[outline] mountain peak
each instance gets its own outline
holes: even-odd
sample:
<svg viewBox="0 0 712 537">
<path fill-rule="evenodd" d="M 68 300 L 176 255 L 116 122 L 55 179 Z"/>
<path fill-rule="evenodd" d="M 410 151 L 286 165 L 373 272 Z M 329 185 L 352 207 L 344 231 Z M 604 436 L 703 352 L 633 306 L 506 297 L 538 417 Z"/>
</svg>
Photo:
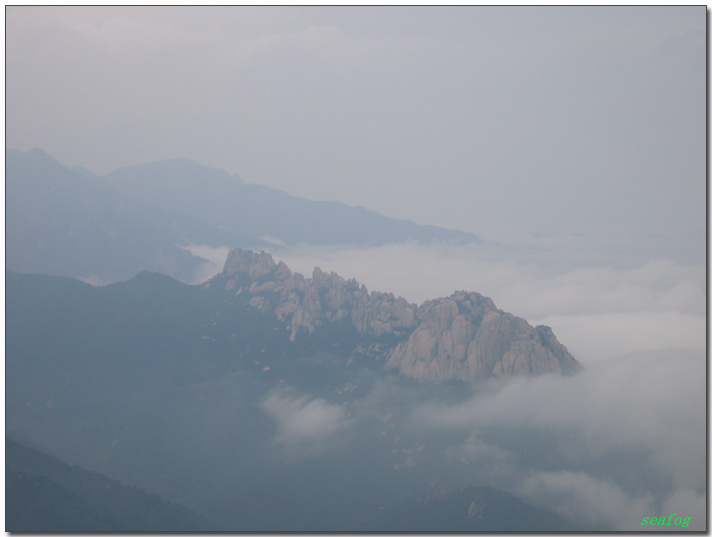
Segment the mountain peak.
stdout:
<svg viewBox="0 0 712 537">
<path fill-rule="evenodd" d="M 258 253 L 250 250 L 236 249 L 232 249 L 229 253 L 224 266 L 223 273 L 227 276 L 234 276 L 243 273 L 252 279 L 257 279 L 273 272 L 277 267 L 272 255 L 266 252 L 262 251 Z"/>
<path fill-rule="evenodd" d="M 48 158 L 46 157 L 52 158 L 45 151 L 40 148 L 35 148 L 27 152 L 27 155 L 34 158 Z"/>
<path fill-rule="evenodd" d="M 497 309 L 492 299 L 475 292 L 458 291 L 449 296 L 430 300 L 418 306 L 390 293 L 370 292 L 354 279 L 346 280 L 334 272 L 328 273 L 315 266 L 311 279 L 290 271 L 284 263 L 277 264 L 269 253 L 237 249 L 230 252 L 221 277 L 226 289 L 244 297 L 250 305 L 264 313 L 271 313 L 288 325 L 291 340 L 310 336 L 318 327 L 335 323 L 349 323 L 368 344 L 365 354 L 379 356 L 388 368 L 415 379 L 433 381 L 456 380 L 474 381 L 488 378 L 549 373 L 569 374 L 583 368 L 556 338 L 550 328 L 542 326 L 533 327 L 523 319 Z"/>
<path fill-rule="evenodd" d="M 58 169 L 63 169 L 66 167 L 63 165 L 50 155 L 40 148 L 36 148 L 29 151 L 24 152 L 14 149 L 6 149 L 6 160 L 11 161 L 20 162 L 45 169 L 51 169 L 56 171 Z"/>
<path fill-rule="evenodd" d="M 523 319 L 497 309 L 492 299 L 474 292 L 458 291 L 449 297 L 426 301 L 418 311 L 419 324 L 407 341 L 402 342 L 395 348 L 385 367 L 399 370 L 403 375 L 422 380 L 479 380 L 493 377 L 530 376 L 546 373 L 571 374 L 583 368 L 559 342 L 548 327 L 533 327 Z"/>
<path fill-rule="evenodd" d="M 193 195 L 185 201 L 189 204 L 209 195 L 211 189 L 220 188 L 232 192 L 237 188 L 244 186 L 244 182 L 237 176 L 230 175 L 226 170 L 212 167 L 184 158 L 172 158 L 159 161 L 124 167 L 118 169 L 105 176 L 105 180 L 114 188 L 143 201 L 151 200 L 153 204 L 171 193 L 170 199 L 177 204 L 173 191 L 186 192 L 193 190 Z"/>
</svg>

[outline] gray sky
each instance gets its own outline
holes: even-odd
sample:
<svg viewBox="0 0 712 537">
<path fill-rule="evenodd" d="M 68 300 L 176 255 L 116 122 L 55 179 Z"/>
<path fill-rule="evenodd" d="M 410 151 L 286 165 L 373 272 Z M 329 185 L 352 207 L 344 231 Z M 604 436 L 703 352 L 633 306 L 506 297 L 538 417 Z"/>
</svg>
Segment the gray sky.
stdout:
<svg viewBox="0 0 712 537">
<path fill-rule="evenodd" d="M 363 205 L 387 215 L 474 232 L 489 239 L 534 233 L 705 233 L 706 68 L 705 6 L 690 7 L 406 8 L 184 7 L 6 7 L 6 146 L 24 150 L 40 147 L 68 166 L 82 165 L 101 175 L 122 166 L 181 156 L 238 174 L 246 181 L 272 186 L 305 198 Z"/>
</svg>

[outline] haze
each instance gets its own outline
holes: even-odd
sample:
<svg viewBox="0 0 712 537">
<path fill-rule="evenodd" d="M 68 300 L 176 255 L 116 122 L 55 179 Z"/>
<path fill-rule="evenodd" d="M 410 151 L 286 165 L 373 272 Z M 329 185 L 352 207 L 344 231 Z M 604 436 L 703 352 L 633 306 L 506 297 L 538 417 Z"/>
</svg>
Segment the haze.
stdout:
<svg viewBox="0 0 712 537">
<path fill-rule="evenodd" d="M 704 231 L 705 201 L 705 7 L 421 7 L 399 8 L 373 7 L 8 7 L 6 11 L 6 146 L 24 150 L 40 147 L 68 166 L 81 165 L 100 175 L 124 166 L 180 156 L 237 174 L 247 181 L 275 187 L 312 200 L 336 200 L 377 210 L 386 215 L 473 232 L 487 238 L 527 236 L 532 233 L 617 235 L 623 233 L 673 236 Z"/>
<path fill-rule="evenodd" d="M 643 517 L 683 514 L 694 519 L 688 530 L 705 530 L 706 512 L 706 7 L 6 7 L 6 147 L 27 151 L 39 147 L 65 165 L 85 167 L 101 177 L 121 167 L 181 157 L 311 200 L 361 205 L 386 215 L 473 233 L 485 240 L 468 244 L 402 242 L 374 247 L 338 244 L 285 244 L 279 237 L 262 237 L 276 259 L 309 277 L 314 265 L 417 303 L 465 289 L 491 297 L 500 309 L 549 327 L 586 369 L 572 378 L 542 377 L 497 382 L 453 395 L 452 386 L 402 383 L 400 377 L 365 376 L 363 391 L 346 402 L 326 397 L 311 376 L 288 378 L 253 397 L 250 376 L 200 383 L 193 413 L 177 414 L 169 386 L 130 402 L 138 416 L 155 404 L 173 443 L 148 445 L 158 460 L 184 464 L 194 482 L 174 487 L 137 465 L 151 460 L 128 455 L 114 468 L 90 445 L 86 462 L 68 448 L 54 445 L 57 454 L 232 520 L 234 483 L 283 463 L 294 472 L 288 476 L 334 475 L 328 462 L 355 459 L 351 475 L 363 478 L 363 499 L 382 489 L 376 460 L 391 473 L 414 471 L 463 486 L 475 483 L 508 491 L 585 527 L 635 531 Z M 202 283 L 221 270 L 229 249 L 235 245 L 179 245 L 206 261 L 185 282 Z M 391 418 L 402 430 L 402 449 L 381 451 L 381 430 Z M 250 408 L 239 423 L 253 428 L 255 446 L 239 447 L 242 429 L 228 430 L 236 408 Z M 260 470 L 253 475 L 234 464 L 231 448 Z M 61 423 L 48 422 L 48 443 Z"/>
</svg>

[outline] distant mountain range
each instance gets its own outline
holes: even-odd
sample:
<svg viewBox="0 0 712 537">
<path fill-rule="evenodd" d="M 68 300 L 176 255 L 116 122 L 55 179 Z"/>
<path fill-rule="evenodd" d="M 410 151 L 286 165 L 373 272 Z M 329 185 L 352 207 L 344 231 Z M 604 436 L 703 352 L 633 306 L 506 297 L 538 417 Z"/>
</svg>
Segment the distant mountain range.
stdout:
<svg viewBox="0 0 712 537">
<path fill-rule="evenodd" d="M 164 273 L 184 282 L 192 282 L 206 261 L 185 248 L 193 245 L 264 248 L 267 244 L 374 245 L 406 241 L 430 241 L 481 242 L 476 235 L 386 217 L 372 211 L 335 202 L 318 202 L 302 199 L 271 188 L 246 183 L 236 176 L 184 159 L 177 159 L 123 168 L 100 178 L 81 168 L 69 169 L 39 149 L 24 153 L 8 148 L 6 155 L 6 261 L 8 270 L 61 275 L 102 283 L 129 279 L 142 270 Z"/>
<path fill-rule="evenodd" d="M 300 243 L 324 245 L 348 245 L 371 246 L 410 240 L 421 241 L 443 241 L 480 242 L 479 238 L 473 234 L 431 226 L 419 225 L 407 220 L 389 218 L 359 206 L 352 206 L 337 202 L 317 202 L 296 197 L 275 189 L 247 183 L 223 170 L 213 169 L 185 159 L 174 159 L 150 164 L 122 168 L 104 177 L 103 181 L 113 189 L 143 204 L 186 215 L 241 237 L 258 238 L 267 237 L 289 245 Z"/>
</svg>

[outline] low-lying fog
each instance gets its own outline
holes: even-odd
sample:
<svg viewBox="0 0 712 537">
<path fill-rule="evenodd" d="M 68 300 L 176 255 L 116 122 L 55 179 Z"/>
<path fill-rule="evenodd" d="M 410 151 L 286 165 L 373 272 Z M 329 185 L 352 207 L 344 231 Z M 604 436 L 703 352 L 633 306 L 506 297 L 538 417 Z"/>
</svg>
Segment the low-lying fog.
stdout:
<svg viewBox="0 0 712 537">
<path fill-rule="evenodd" d="M 706 343 L 704 237 L 684 237 L 659 241 L 654 245 L 637 238 L 626 240 L 622 238 L 595 239 L 578 237 L 543 237 L 522 243 L 453 246 L 406 244 L 390 245 L 367 249 L 347 249 L 306 247 L 286 248 L 275 247 L 272 253 L 276 260 L 282 260 L 294 271 L 309 277 L 315 265 L 346 278 L 355 278 L 370 290 L 392 292 L 418 304 L 463 289 L 489 295 L 499 308 L 526 319 L 531 323 L 549 325 L 562 343 L 585 365 L 639 351 L 674 349 L 705 351 Z M 203 281 L 220 270 L 227 254 L 227 248 L 191 247 L 194 253 L 210 260 L 198 280 Z"/>
<path fill-rule="evenodd" d="M 642 517 L 677 515 L 693 517 L 688 530 L 705 528 L 705 428 L 706 328 L 704 238 L 687 237 L 684 241 L 600 240 L 544 237 L 521 243 L 454 246 L 405 244 L 366 249 L 305 248 L 274 248 L 273 255 L 295 271 L 310 276 L 314 266 L 357 280 L 372 290 L 389 291 L 418 303 L 464 288 L 492 297 L 498 307 L 537 324 L 549 324 L 558 338 L 587 369 L 573 378 L 544 377 L 496 383 L 454 403 L 419 398 L 405 405 L 408 425 L 415 436 L 432 441 L 426 456 L 414 447 L 402 464 L 416 466 L 420 459 L 438 460 L 446 473 L 451 462 L 459 468 L 449 478 L 462 483 L 485 483 L 514 492 L 532 504 L 552 510 L 574 521 L 626 530 L 639 529 Z M 262 406 L 278 423 L 275 441 L 285 451 L 309 444 L 311 450 L 334 435 L 347 434 L 360 413 L 377 411 L 386 391 L 390 399 L 405 395 L 392 387 L 380 387 L 348 409 L 305 394 L 271 393 Z M 220 265 L 227 251 L 195 247 L 195 252 Z M 433 438 L 460 438 L 432 447 Z"/>
</svg>

